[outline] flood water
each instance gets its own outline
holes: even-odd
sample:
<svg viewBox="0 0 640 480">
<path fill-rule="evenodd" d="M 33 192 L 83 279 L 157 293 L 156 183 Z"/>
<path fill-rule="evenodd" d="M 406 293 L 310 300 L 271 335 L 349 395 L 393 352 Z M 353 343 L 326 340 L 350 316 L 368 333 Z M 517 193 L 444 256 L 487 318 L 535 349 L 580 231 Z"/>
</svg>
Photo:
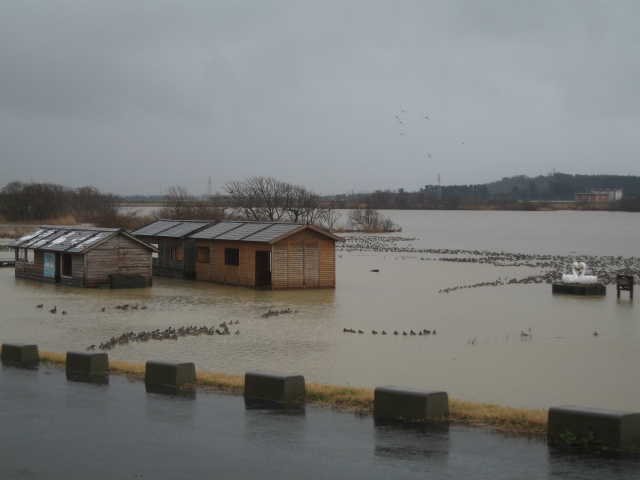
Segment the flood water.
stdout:
<svg viewBox="0 0 640 480">
<path fill-rule="evenodd" d="M 0 268 L 0 341 L 37 343 L 41 349 L 63 352 L 100 344 L 124 333 L 193 325 L 215 327 L 226 321 L 232 335 L 203 335 L 118 345 L 108 351 L 110 359 L 144 363 L 148 359 L 194 361 L 198 370 L 211 370 L 240 375 L 250 370 L 270 370 L 304 375 L 307 381 L 367 387 L 394 385 L 447 391 L 454 398 L 520 407 L 544 408 L 565 403 L 640 412 L 640 312 L 627 291 L 617 300 L 615 285 L 608 285 L 606 296 L 582 297 L 553 294 L 548 283 L 522 283 L 452 289 L 457 286 L 489 283 L 503 278 L 522 278 L 541 272 L 543 268 L 438 260 L 447 257 L 469 258 L 473 254 L 433 253 L 423 249 L 476 250 L 542 255 L 583 256 L 621 256 L 637 268 L 640 225 L 638 214 L 599 212 L 499 212 L 383 211 L 402 227 L 401 233 L 379 235 L 393 251 L 346 249 L 337 252 L 337 288 L 333 290 L 268 291 L 156 277 L 152 288 L 127 290 L 80 289 L 14 278 L 13 268 Z M 438 331 L 436 335 L 401 335 L 426 329 Z M 292 312 L 264 318 L 266 311 L 288 309 Z M 114 308 L 123 304 L 146 306 L 144 310 Z M 345 328 L 365 333 L 344 333 Z M 58 314 L 48 313 L 56 305 Z"/>
</svg>

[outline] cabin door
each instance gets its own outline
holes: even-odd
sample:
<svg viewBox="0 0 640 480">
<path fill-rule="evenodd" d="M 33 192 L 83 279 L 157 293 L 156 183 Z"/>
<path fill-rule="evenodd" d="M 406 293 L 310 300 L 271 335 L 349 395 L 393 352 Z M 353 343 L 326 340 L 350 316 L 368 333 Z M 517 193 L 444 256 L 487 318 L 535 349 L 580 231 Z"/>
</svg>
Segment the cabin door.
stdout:
<svg viewBox="0 0 640 480">
<path fill-rule="evenodd" d="M 53 279 L 53 281 L 58 282 L 60 281 L 59 269 L 60 259 L 60 254 L 53 252 L 44 252 L 44 261 L 43 274 L 45 278 Z"/>
<path fill-rule="evenodd" d="M 255 270 L 256 286 L 271 286 L 271 251 L 256 251 L 255 266 Z"/>
</svg>

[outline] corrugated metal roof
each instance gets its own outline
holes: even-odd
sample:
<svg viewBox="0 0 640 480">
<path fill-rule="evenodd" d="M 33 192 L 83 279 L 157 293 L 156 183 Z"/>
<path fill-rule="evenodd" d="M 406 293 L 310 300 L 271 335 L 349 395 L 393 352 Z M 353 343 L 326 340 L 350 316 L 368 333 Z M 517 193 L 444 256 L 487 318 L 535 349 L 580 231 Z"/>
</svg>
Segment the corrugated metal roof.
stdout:
<svg viewBox="0 0 640 480">
<path fill-rule="evenodd" d="M 212 223 L 211 221 L 196 222 L 193 221 L 189 222 L 184 222 L 169 229 L 161 233 L 157 236 L 168 237 L 183 237 L 188 235 Z"/>
<path fill-rule="evenodd" d="M 8 245 L 10 246 L 19 246 L 33 248 L 38 244 L 43 243 L 54 238 L 55 238 L 61 234 L 56 230 L 42 228 L 21 237 Z"/>
<path fill-rule="evenodd" d="M 216 237 L 216 240 L 231 240 L 229 241 L 243 240 L 247 237 L 267 228 L 269 224 L 248 222 Z"/>
<path fill-rule="evenodd" d="M 212 239 L 216 237 L 242 225 L 247 222 L 226 221 L 222 221 L 214 225 L 190 236 L 190 238 L 201 239 Z"/>
<path fill-rule="evenodd" d="M 79 243 L 76 243 L 75 246 L 69 249 L 68 252 L 75 253 L 80 253 L 94 245 L 110 237 L 114 233 L 110 232 L 101 232 L 87 238 Z"/>
<path fill-rule="evenodd" d="M 155 236 L 162 232 L 167 230 L 181 223 L 182 222 L 177 221 L 167 220 L 159 220 L 155 222 L 132 232 L 131 231 L 132 235 L 139 236 Z"/>
<path fill-rule="evenodd" d="M 57 251 L 75 253 L 81 253 L 87 250 L 96 244 L 122 231 L 121 229 L 111 228 L 75 227 L 61 226 L 42 226 L 37 230 L 20 238 L 8 245 L 14 247 L 27 248 L 37 250 Z"/>
<path fill-rule="evenodd" d="M 153 223 L 130 233 L 135 236 L 150 236 L 176 238 L 182 238 L 215 222 L 213 221 L 198 221 L 190 220 L 186 221 L 174 220 L 159 220 Z"/>
<path fill-rule="evenodd" d="M 78 231 L 70 230 L 50 241 L 48 241 L 46 246 L 47 250 L 58 251 L 66 251 L 94 235 L 93 232 Z"/>
<path fill-rule="evenodd" d="M 275 224 L 271 224 L 266 228 L 259 231 L 243 239 L 246 241 L 265 242 L 269 242 L 279 237 L 299 228 L 304 225 L 301 224 L 285 223 L 279 223 Z"/>
<path fill-rule="evenodd" d="M 267 243 L 305 225 L 300 223 L 259 222 L 222 221 L 217 224 L 193 235 L 190 238 L 202 239 L 236 241 L 251 241 Z"/>
</svg>

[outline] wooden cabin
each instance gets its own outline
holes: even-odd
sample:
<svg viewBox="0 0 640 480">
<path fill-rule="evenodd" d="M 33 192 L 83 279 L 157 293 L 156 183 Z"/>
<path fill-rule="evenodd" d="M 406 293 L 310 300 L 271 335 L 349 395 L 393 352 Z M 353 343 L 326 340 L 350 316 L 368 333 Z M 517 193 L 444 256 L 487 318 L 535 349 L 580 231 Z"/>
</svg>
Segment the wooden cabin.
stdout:
<svg viewBox="0 0 640 480">
<path fill-rule="evenodd" d="M 121 280 L 125 277 L 140 286 L 152 286 L 152 253 L 158 251 L 154 247 L 140 240 L 121 229 L 109 228 L 96 228 L 77 226 L 49 226 L 45 225 L 8 245 L 15 248 L 15 277 L 24 278 L 80 287 L 88 287 L 111 286 L 115 277 Z"/>
<path fill-rule="evenodd" d="M 153 223 L 132 232 L 131 234 L 157 248 L 159 252 L 153 258 L 153 275 L 189 279 L 196 279 L 195 239 L 189 238 L 189 236 L 216 223 L 215 221 L 177 220 L 159 220 Z"/>
<path fill-rule="evenodd" d="M 199 280 L 252 287 L 264 287 L 274 289 L 328 288 L 335 288 L 336 282 L 335 241 L 344 242 L 344 239 L 309 224 L 268 222 L 222 221 L 190 236 L 196 240 L 196 278 Z"/>
</svg>

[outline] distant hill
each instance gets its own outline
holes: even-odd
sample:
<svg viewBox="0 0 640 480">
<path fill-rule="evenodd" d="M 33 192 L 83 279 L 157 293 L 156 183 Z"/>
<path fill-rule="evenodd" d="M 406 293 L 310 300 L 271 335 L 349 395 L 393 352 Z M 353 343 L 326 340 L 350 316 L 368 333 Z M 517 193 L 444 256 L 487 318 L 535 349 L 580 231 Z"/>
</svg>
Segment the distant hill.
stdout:
<svg viewBox="0 0 640 480">
<path fill-rule="evenodd" d="M 545 176 L 529 177 L 525 175 L 520 175 L 512 177 L 505 177 L 501 180 L 485 184 L 493 198 L 514 198 L 534 200 L 574 200 L 574 193 L 589 192 L 594 189 L 624 189 L 624 196 L 640 196 L 640 176 L 600 175 L 573 175 L 561 173 L 555 173 Z"/>
</svg>

